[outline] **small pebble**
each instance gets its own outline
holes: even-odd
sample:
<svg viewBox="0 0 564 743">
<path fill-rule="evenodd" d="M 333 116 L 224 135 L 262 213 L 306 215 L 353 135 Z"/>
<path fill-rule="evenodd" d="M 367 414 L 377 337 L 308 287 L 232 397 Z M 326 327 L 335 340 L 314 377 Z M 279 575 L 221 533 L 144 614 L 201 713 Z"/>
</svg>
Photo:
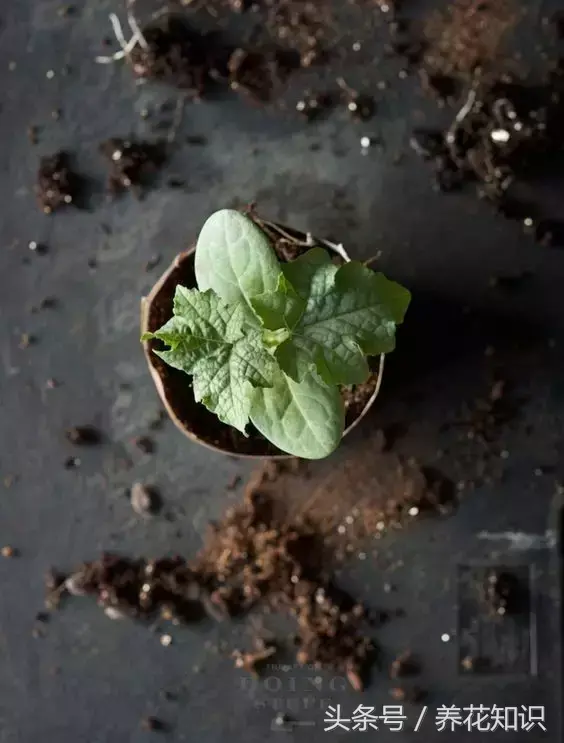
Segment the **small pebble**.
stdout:
<svg viewBox="0 0 564 743">
<path fill-rule="evenodd" d="M 461 660 L 461 665 L 464 670 L 469 671 L 473 670 L 474 666 L 474 660 L 471 656 L 467 656 Z"/>
<path fill-rule="evenodd" d="M 496 129 L 491 132 L 490 136 L 493 142 L 498 143 L 505 143 L 509 142 L 510 137 L 510 133 L 506 130 L 502 129 Z"/>
<path fill-rule="evenodd" d="M 409 507 L 408 514 L 413 517 L 418 515 L 419 513 L 419 508 L 416 506 L 414 506 L 410 508 Z"/>
<path fill-rule="evenodd" d="M 274 725 L 278 727 L 282 727 L 286 724 L 288 720 L 286 716 L 282 713 L 278 713 L 274 719 Z"/>
<path fill-rule="evenodd" d="M 141 482 L 137 482 L 132 485 L 130 493 L 130 500 L 132 508 L 136 514 L 146 517 L 153 515 L 159 508 L 160 504 L 160 500 L 155 490 L 148 487 Z"/>
<path fill-rule="evenodd" d="M 46 78 L 49 79 L 53 79 L 55 76 L 55 72 L 52 70 L 48 70 L 46 73 Z"/>
<path fill-rule="evenodd" d="M 160 637 L 160 642 L 162 646 L 167 647 L 171 645 L 172 643 L 172 636 L 165 634 Z"/>
<path fill-rule="evenodd" d="M 447 633 L 443 633 L 441 636 L 441 641 L 445 643 L 449 642 L 451 638 L 449 634 Z"/>
<path fill-rule="evenodd" d="M 73 469 L 77 468 L 81 465 L 81 461 L 80 458 L 76 457 L 70 457 L 65 460 L 65 461 L 64 465 L 66 470 L 67 469 Z"/>
<path fill-rule="evenodd" d="M 17 556 L 17 552 L 12 546 L 6 545 L 1 548 L 0 553 L 2 557 L 7 558 L 12 558 Z"/>
<path fill-rule="evenodd" d="M 165 731 L 167 727 L 165 723 L 159 719 L 152 716 L 148 716 L 141 720 L 141 728 L 146 731 Z"/>
<path fill-rule="evenodd" d="M 39 243 L 35 241 L 29 241 L 28 246 L 29 250 L 38 254 L 45 254 L 48 252 L 48 248 L 45 244 Z"/>
<path fill-rule="evenodd" d="M 371 141 L 370 137 L 366 136 L 362 136 L 364 137 L 361 137 L 360 142 L 362 148 L 365 149 L 369 148 L 371 145 Z"/>
<path fill-rule="evenodd" d="M 25 349 L 27 348 L 33 343 L 35 339 L 32 335 L 27 333 L 23 333 L 20 338 L 19 347 L 21 349 Z"/>
<path fill-rule="evenodd" d="M 71 575 L 65 579 L 64 586 L 67 592 L 73 596 L 83 596 L 87 594 L 84 588 L 84 580 L 82 575 L 79 573 L 77 574 Z"/>
</svg>

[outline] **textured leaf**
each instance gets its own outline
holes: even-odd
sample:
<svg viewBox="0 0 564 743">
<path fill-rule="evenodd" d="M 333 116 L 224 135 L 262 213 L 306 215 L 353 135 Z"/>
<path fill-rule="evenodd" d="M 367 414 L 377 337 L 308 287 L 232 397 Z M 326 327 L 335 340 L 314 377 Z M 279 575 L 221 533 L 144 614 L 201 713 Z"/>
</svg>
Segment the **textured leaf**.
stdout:
<svg viewBox="0 0 564 743">
<path fill-rule="evenodd" d="M 286 277 L 281 274 L 275 291 L 260 295 L 251 301 L 252 307 L 261 320 L 265 328 L 274 331 L 287 328 L 292 329 L 299 320 L 305 308 L 305 301 L 297 293 Z"/>
<path fill-rule="evenodd" d="M 227 305 L 211 289 L 205 292 L 177 287 L 174 303 L 174 316 L 159 330 L 153 334 L 147 334 L 146 338 L 157 338 L 169 346 L 168 350 L 155 352 L 169 365 L 193 375 L 193 384 L 195 399 L 202 402 L 224 422 L 243 432 L 248 421 L 254 387 L 272 385 L 277 366 L 272 356 L 263 346 L 260 331 L 247 326 L 245 310 L 241 304 Z"/>
<path fill-rule="evenodd" d="M 292 272 L 301 282 L 297 293 L 309 292 L 303 314 L 293 329 L 292 335 L 277 348 L 275 354 L 282 369 L 297 382 L 313 367 L 327 384 L 356 384 L 365 381 L 369 373 L 366 356 L 389 352 L 394 349 L 396 324 L 401 323 L 410 300 L 410 293 L 398 284 L 356 262 L 350 262 L 338 268 L 332 264 L 318 260 L 316 264 L 303 262 L 310 272 Z"/>
<path fill-rule="evenodd" d="M 327 456 L 336 449 L 342 437 L 344 426 L 344 405 L 337 387 L 327 387 L 315 374 L 309 374 L 299 384 L 281 372 L 277 372 L 272 388 L 255 389 L 251 413 L 251 421 L 260 432 L 280 449 L 293 455 L 309 459 L 319 459 Z"/>
<path fill-rule="evenodd" d="M 301 298 L 307 300 L 311 292 L 311 284 L 313 277 L 320 267 L 327 264 L 333 267 L 335 272 L 338 268 L 332 265 L 331 259 L 327 251 L 319 247 L 314 247 L 293 261 L 287 263 L 282 266 L 282 270 L 284 275 Z"/>
<path fill-rule="evenodd" d="M 281 271 L 274 251 L 268 238 L 250 218 L 234 210 L 222 210 L 213 214 L 205 223 L 198 238 L 195 260 L 195 267 L 198 286 L 202 291 L 211 289 L 228 304 L 242 301 L 250 307 L 252 299 L 264 293 L 275 291 Z"/>
</svg>

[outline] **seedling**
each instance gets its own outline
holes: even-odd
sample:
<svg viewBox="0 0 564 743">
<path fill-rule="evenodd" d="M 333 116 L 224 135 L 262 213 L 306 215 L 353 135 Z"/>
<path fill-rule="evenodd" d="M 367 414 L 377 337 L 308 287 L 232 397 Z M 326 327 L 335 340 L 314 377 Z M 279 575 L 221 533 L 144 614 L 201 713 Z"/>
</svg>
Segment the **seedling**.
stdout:
<svg viewBox="0 0 564 743">
<path fill-rule="evenodd" d="M 365 382 L 370 374 L 367 356 L 384 354 L 394 350 L 396 325 L 402 322 L 411 297 L 406 289 L 355 260 L 337 267 L 324 249 L 315 246 L 290 263 L 280 263 L 267 235 L 247 216 L 233 210 L 222 210 L 210 216 L 199 235 L 195 257 L 197 289 L 176 286 L 172 318 L 156 332 L 144 334 L 143 340 L 158 339 L 166 348 L 154 352 L 171 366 L 190 375 L 196 401 L 202 403 L 224 423 L 244 432 L 249 421 L 279 449 L 302 458 L 317 459 L 329 455 L 338 445 L 343 434 L 345 417 L 340 387 Z"/>
</svg>

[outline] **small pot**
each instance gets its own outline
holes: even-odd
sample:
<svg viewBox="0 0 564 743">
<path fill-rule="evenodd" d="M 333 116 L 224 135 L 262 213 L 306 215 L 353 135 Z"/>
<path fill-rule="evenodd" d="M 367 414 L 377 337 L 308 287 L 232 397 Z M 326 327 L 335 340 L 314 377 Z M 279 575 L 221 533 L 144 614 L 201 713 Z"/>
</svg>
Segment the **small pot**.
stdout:
<svg viewBox="0 0 564 743">
<path fill-rule="evenodd" d="M 214 414 L 207 410 L 203 404 L 196 402 L 186 374 L 167 365 L 152 350 L 158 346 L 158 341 L 149 340 L 143 343 L 145 356 L 159 395 L 170 417 L 182 433 L 190 439 L 210 449 L 234 456 L 249 458 L 268 458 L 285 459 L 293 456 L 282 452 L 257 432 L 252 432 L 246 437 L 234 428 L 220 422 Z M 178 255 L 156 283 L 148 296 L 141 299 L 141 333 L 154 332 L 172 317 L 173 299 L 177 285 L 196 288 L 195 267 L 195 245 Z M 255 222 L 274 240 L 282 241 L 291 248 L 308 248 L 318 244 L 348 263 L 350 259 L 343 247 L 279 225 L 259 219 L 253 215 Z M 346 427 L 343 435 L 349 433 L 367 413 L 377 396 L 381 385 L 385 355 L 381 355 L 374 391 L 358 414 Z"/>
</svg>

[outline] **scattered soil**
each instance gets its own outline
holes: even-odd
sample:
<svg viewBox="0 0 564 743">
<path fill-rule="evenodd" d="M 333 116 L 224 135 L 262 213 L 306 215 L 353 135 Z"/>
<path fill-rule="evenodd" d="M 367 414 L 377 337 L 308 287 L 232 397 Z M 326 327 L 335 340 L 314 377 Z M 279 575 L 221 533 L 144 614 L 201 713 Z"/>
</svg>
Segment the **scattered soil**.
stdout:
<svg viewBox="0 0 564 743">
<path fill-rule="evenodd" d="M 196 97 L 200 97 L 206 93 L 212 83 L 217 64 L 224 53 L 215 35 L 202 34 L 189 26 L 184 19 L 174 15 L 166 15 L 141 29 L 147 46 L 138 44 L 130 54 L 129 61 L 136 76 L 143 79 L 156 80 L 168 84 Z"/>
<path fill-rule="evenodd" d="M 77 571 L 63 578 L 55 574 L 49 574 L 47 606 L 55 607 L 63 593 L 94 596 L 110 618 L 130 617 L 147 620 L 161 619 L 185 622 L 198 621 L 206 617 L 219 620 L 246 614 L 255 608 L 287 613 L 296 619 L 296 659 L 298 663 L 333 669 L 346 675 L 354 689 L 362 689 L 362 675 L 371 659 L 372 643 L 366 634 L 368 616 L 362 606 L 336 587 L 326 567 L 324 545 L 310 525 L 300 519 L 292 523 L 279 520 L 269 498 L 254 490 L 249 492 L 241 505 L 229 511 L 223 521 L 211 528 L 201 553 L 190 563 L 179 557 L 156 560 L 133 559 L 107 554 L 97 561 L 83 564 Z M 255 671 L 259 662 L 272 654 L 272 648 L 263 647 L 256 653 L 238 653 L 238 666 Z"/>
<path fill-rule="evenodd" d="M 407 650 L 402 653 L 394 660 L 390 666 L 389 672 L 390 678 L 394 679 L 417 675 L 420 671 L 420 667 L 419 664 L 413 656 L 411 651 Z"/>
<path fill-rule="evenodd" d="M 520 221 L 527 230 L 545 244 L 564 244 L 564 223 L 558 218 L 554 219 L 534 197 L 536 180 L 540 177 L 548 177 L 562 170 L 564 145 L 564 76 L 558 68 L 552 72 L 543 84 L 533 85 L 510 78 L 487 85 L 477 84 L 466 90 L 464 103 L 446 130 L 420 130 L 415 132 L 411 142 L 412 148 L 422 157 L 432 164 L 437 188 L 444 191 L 456 189 L 474 183 L 478 197 L 486 199 L 506 218 Z M 527 188 L 527 196 L 522 195 Z"/>
<path fill-rule="evenodd" d="M 129 140 L 118 138 L 110 138 L 100 144 L 100 151 L 108 160 L 110 167 L 110 172 L 108 178 L 108 188 L 110 192 L 115 194 L 127 190 L 132 190 L 139 195 L 141 194 L 141 186 L 146 185 L 148 179 L 158 171 L 165 161 L 165 149 L 163 144 L 154 142 Z"/>
<path fill-rule="evenodd" d="M 503 570 L 493 570 L 487 575 L 481 590 L 482 600 L 489 608 L 491 613 L 500 617 L 507 615 L 513 615 L 521 613 L 528 606 L 526 589 L 522 586 L 517 578 L 513 573 Z"/>
<path fill-rule="evenodd" d="M 300 98 L 295 105 L 295 110 L 308 121 L 312 121 L 320 118 L 328 114 L 336 105 L 335 97 L 329 92 L 312 92 L 307 90 L 302 93 Z"/>
<path fill-rule="evenodd" d="M 427 21 L 425 27 L 426 50 L 423 61 L 425 66 L 430 73 L 442 77 L 460 77 L 464 79 L 473 78 L 478 74 L 482 74 L 499 61 L 503 43 L 509 33 L 514 27 L 519 17 L 514 0 L 455 0 L 447 4 L 446 8 L 432 14 Z"/>
<path fill-rule="evenodd" d="M 406 460 L 389 450 L 383 433 L 379 431 L 363 441 L 356 441 L 353 450 L 339 451 L 329 460 L 300 466 L 267 462 L 256 470 L 247 488 L 269 494 L 281 518 L 307 521 L 332 549 L 336 550 L 336 558 L 342 558 L 363 547 L 366 539 L 379 539 L 390 529 L 400 529 L 424 514 L 440 514 L 448 512 L 454 506 L 454 487 L 440 472 L 421 466 L 414 460 Z"/>
<path fill-rule="evenodd" d="M 497 377 L 491 384 L 486 394 L 479 396 L 469 405 L 465 405 L 459 418 L 454 425 L 462 427 L 466 438 L 481 444 L 489 448 L 492 443 L 498 440 L 506 425 L 512 421 L 518 414 L 521 402 L 511 393 L 511 389 L 506 380 Z"/>
<path fill-rule="evenodd" d="M 70 167 L 68 154 L 62 151 L 50 156 L 41 157 L 35 191 L 41 210 L 46 214 L 50 214 L 61 207 L 76 204 L 81 194 L 83 182 L 81 177 L 74 173 Z"/>
<path fill-rule="evenodd" d="M 269 103 L 273 98 L 277 90 L 286 80 L 290 72 L 295 66 L 295 61 L 283 53 L 275 51 L 249 51 L 239 48 L 233 51 L 227 63 L 229 82 L 231 89 L 242 93 L 254 101 L 260 103 Z"/>
</svg>

